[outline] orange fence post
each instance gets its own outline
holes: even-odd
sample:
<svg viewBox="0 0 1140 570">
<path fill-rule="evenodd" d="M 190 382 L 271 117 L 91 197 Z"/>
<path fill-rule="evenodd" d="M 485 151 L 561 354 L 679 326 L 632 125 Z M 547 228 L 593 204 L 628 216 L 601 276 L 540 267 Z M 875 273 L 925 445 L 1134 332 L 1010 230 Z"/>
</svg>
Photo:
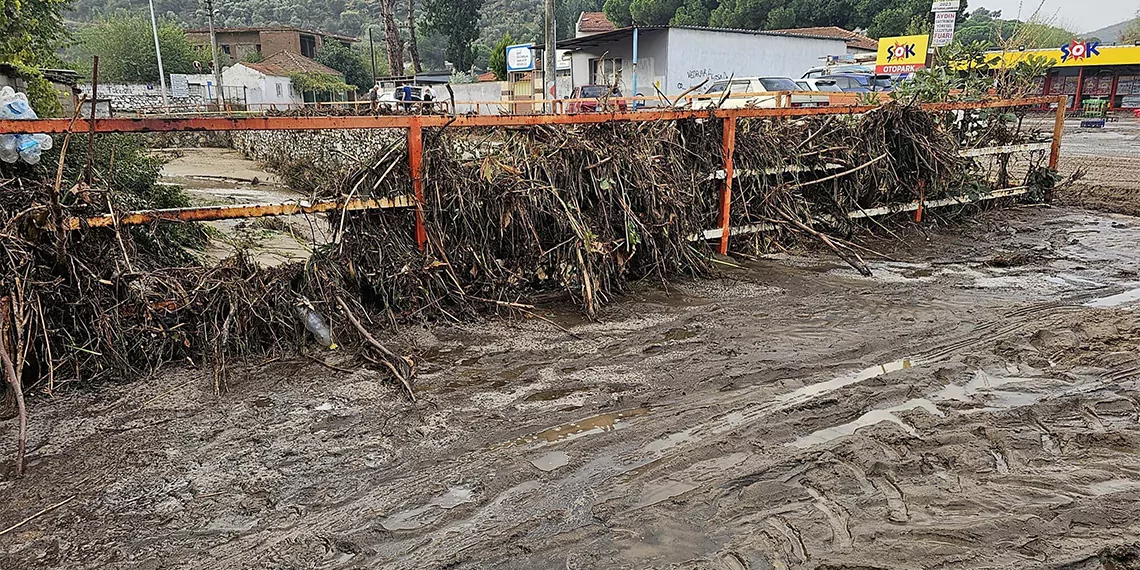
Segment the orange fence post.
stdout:
<svg viewBox="0 0 1140 570">
<path fill-rule="evenodd" d="M 414 120 L 410 123 L 407 142 L 409 157 L 409 164 L 415 202 L 416 213 L 415 234 L 418 247 L 421 252 L 425 250 L 427 238 L 424 222 L 422 173 L 423 167 L 423 146 L 422 125 L 420 121 Z"/>
<path fill-rule="evenodd" d="M 726 117 L 723 121 L 723 128 L 722 149 L 724 165 L 725 177 L 720 186 L 720 223 L 722 231 L 719 251 L 720 255 L 727 255 L 728 249 L 730 229 L 730 217 L 731 193 L 733 178 L 733 169 L 736 132 L 736 117 Z"/>
<path fill-rule="evenodd" d="M 1058 168 L 1061 143 L 1063 133 L 1066 110 L 1067 96 L 1061 96 L 1057 102 L 1054 128 L 1052 137 L 1049 164 L 1049 168 L 1055 170 Z"/>
</svg>

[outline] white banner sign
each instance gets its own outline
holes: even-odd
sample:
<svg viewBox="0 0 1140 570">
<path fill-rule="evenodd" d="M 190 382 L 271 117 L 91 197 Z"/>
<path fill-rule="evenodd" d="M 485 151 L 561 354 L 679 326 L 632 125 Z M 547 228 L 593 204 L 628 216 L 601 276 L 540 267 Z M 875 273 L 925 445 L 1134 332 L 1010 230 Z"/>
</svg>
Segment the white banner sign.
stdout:
<svg viewBox="0 0 1140 570">
<path fill-rule="evenodd" d="M 508 72 L 521 72 L 534 70 L 535 66 L 532 44 L 526 44 L 524 45 L 515 45 L 506 47 L 506 60 Z"/>
<path fill-rule="evenodd" d="M 932 4 L 931 12 L 955 12 L 959 10 L 960 6 L 960 0 L 935 0 Z"/>
<path fill-rule="evenodd" d="M 940 47 L 948 45 L 952 43 L 955 31 L 956 12 L 937 12 L 935 15 L 932 43 L 932 47 Z"/>
<path fill-rule="evenodd" d="M 170 74 L 170 84 L 172 95 L 173 97 L 184 98 L 189 97 L 189 91 L 188 76 L 184 74 Z"/>
</svg>

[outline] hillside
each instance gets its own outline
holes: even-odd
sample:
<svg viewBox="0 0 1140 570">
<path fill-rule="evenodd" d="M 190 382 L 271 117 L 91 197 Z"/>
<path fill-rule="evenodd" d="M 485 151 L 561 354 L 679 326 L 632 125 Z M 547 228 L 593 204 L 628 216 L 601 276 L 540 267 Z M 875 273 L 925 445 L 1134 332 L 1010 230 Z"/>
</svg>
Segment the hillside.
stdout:
<svg viewBox="0 0 1140 570">
<path fill-rule="evenodd" d="M 1125 30 L 1134 19 L 1128 19 L 1121 22 L 1102 28 L 1088 32 L 1085 36 L 1096 38 L 1105 43 L 1110 43 L 1119 42 Z"/>
</svg>

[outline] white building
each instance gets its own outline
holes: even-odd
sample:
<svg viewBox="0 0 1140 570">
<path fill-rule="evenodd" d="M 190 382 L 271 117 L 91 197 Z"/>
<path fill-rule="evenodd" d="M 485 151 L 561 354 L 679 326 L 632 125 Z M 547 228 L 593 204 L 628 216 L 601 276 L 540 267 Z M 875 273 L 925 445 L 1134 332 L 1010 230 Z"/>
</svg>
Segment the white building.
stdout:
<svg viewBox="0 0 1140 570">
<path fill-rule="evenodd" d="M 655 95 L 654 84 L 667 95 L 677 95 L 706 80 L 726 79 L 730 77 L 781 76 L 798 78 L 809 69 L 823 64 L 827 57 L 847 54 L 848 42 L 841 38 L 783 32 L 772 32 L 680 26 L 642 26 L 587 33 L 558 43 L 558 48 L 568 50 L 573 87 L 594 84 L 611 84 L 620 70 L 619 87 L 624 95 Z"/>
<path fill-rule="evenodd" d="M 269 108 L 287 109 L 303 106 L 305 100 L 304 95 L 292 85 L 290 75 L 300 73 L 318 73 L 335 76 L 343 80 L 343 74 L 335 70 L 306 57 L 291 52 L 281 51 L 257 63 L 240 62 L 223 70 L 222 79 L 226 89 L 227 99 L 243 101 L 250 110 L 261 110 Z"/>
</svg>

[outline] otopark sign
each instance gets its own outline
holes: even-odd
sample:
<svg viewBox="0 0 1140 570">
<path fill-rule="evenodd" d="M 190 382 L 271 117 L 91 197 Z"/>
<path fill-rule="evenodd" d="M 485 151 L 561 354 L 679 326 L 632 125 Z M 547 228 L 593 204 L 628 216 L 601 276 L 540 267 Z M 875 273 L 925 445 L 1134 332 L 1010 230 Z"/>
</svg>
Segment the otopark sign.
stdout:
<svg viewBox="0 0 1140 570">
<path fill-rule="evenodd" d="M 924 34 L 920 35 L 903 36 L 882 38 L 879 40 L 876 61 L 876 74 L 896 75 L 908 74 L 925 67 L 926 59 L 929 43 L 929 37 Z"/>
</svg>

